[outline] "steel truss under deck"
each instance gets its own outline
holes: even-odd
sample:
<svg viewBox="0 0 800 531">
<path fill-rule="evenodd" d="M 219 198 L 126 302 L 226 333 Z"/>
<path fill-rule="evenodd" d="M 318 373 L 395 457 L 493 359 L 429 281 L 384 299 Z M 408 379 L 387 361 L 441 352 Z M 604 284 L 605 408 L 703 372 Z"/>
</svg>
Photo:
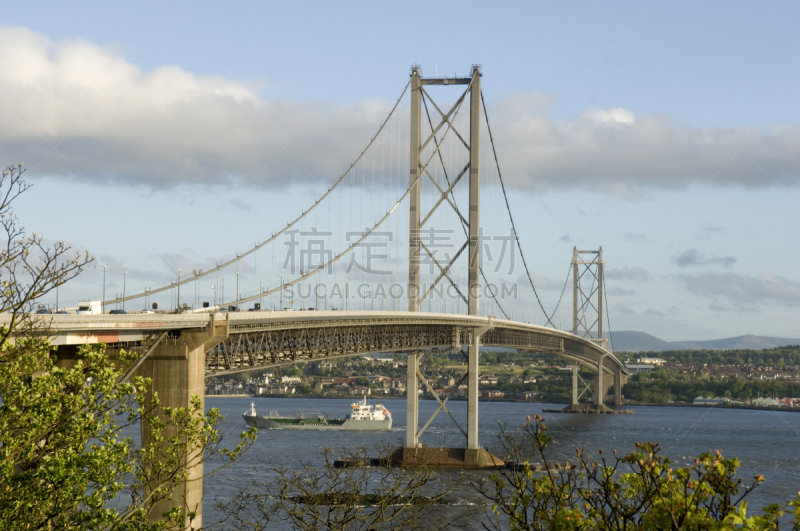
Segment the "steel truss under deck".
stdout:
<svg viewBox="0 0 800 531">
<path fill-rule="evenodd" d="M 272 367 L 299 362 L 317 361 L 349 356 L 393 352 L 423 351 L 434 349 L 458 350 L 464 345 L 469 345 L 477 328 L 456 322 L 409 322 L 405 320 L 389 320 L 324 321 L 317 323 L 279 323 L 231 325 L 229 337 L 206 354 L 206 375 L 216 375 Z M 584 340 L 561 337 L 550 330 L 533 330 L 510 324 L 498 324 L 482 334 L 480 343 L 485 346 L 513 348 L 561 356 L 596 371 L 601 349 Z M 622 370 L 613 357 L 606 357 L 605 373 L 613 373 Z"/>
</svg>

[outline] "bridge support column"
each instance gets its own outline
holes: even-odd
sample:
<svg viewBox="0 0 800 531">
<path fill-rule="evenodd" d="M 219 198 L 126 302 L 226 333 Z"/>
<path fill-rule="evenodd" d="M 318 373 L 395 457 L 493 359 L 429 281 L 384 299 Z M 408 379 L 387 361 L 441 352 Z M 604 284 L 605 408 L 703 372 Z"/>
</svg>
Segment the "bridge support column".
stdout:
<svg viewBox="0 0 800 531">
<path fill-rule="evenodd" d="M 419 179 L 420 163 L 421 113 L 421 81 L 418 67 L 414 67 L 411 74 L 410 115 L 410 183 L 409 206 L 410 210 L 409 225 L 409 255 L 408 310 L 414 312 L 419 311 L 420 286 L 419 282 L 420 268 L 420 233 L 421 179 Z M 408 373 L 410 379 L 412 373 Z"/>
<path fill-rule="evenodd" d="M 191 399 L 198 395 L 204 407 L 206 352 L 228 337 L 228 321 L 216 320 L 213 315 L 208 327 L 199 331 L 183 331 L 177 339 L 169 339 L 159 344 L 138 369 L 137 374 L 152 379 L 152 385 L 148 392 L 147 401 L 157 392 L 161 407 L 191 407 Z M 172 500 L 158 500 L 149 507 L 149 520 L 153 522 L 161 520 L 161 515 L 175 505 L 183 505 L 184 516 L 189 512 L 197 513 L 191 525 L 196 529 L 202 525 L 203 467 L 202 462 L 189 468 L 187 481 L 176 488 L 172 494 Z M 140 424 L 143 447 L 151 442 L 150 425 L 144 422 Z M 199 458 L 199 452 L 195 451 L 185 460 L 188 465 Z M 164 436 L 168 438 L 175 433 L 165 429 Z M 190 518 L 186 517 L 184 526 L 188 527 Z"/>
<path fill-rule="evenodd" d="M 614 405 L 618 406 L 622 405 L 622 387 L 624 384 L 624 379 L 622 374 L 619 370 L 618 372 L 614 373 Z"/>
<path fill-rule="evenodd" d="M 472 340 L 469 346 L 468 357 L 468 397 L 467 444 L 468 449 L 480 449 L 478 434 L 479 390 L 479 352 L 480 336 L 477 330 L 473 334 Z"/>
<path fill-rule="evenodd" d="M 469 209 L 468 218 L 469 222 L 468 267 L 468 315 L 479 316 L 480 284 L 480 233 L 479 228 L 480 218 L 479 214 L 480 200 L 480 123 L 481 77 L 479 67 L 473 66 L 470 94 L 470 132 Z M 474 330 L 469 348 L 468 357 L 468 408 L 467 449 L 480 449 L 478 437 L 479 355 L 480 331 Z"/>
<path fill-rule="evenodd" d="M 418 426 L 418 419 L 419 383 L 417 374 L 419 367 L 419 354 L 409 352 L 407 356 L 407 421 L 406 448 L 417 448 L 418 444 L 418 438 L 417 434 Z"/>
<path fill-rule="evenodd" d="M 410 127 L 410 183 L 411 189 L 409 201 L 410 208 L 409 229 L 409 255 L 408 310 L 414 312 L 419 311 L 419 299 L 420 295 L 419 278 L 420 241 L 419 240 L 421 184 L 418 180 L 420 165 L 421 107 L 421 81 L 418 67 L 414 67 L 411 74 Z M 406 448 L 415 449 L 418 445 L 418 394 L 419 384 L 417 374 L 419 367 L 419 353 L 409 352 L 407 356 L 407 421 Z"/>
<path fill-rule="evenodd" d="M 571 404 L 574 406 L 578 404 L 578 378 L 579 366 L 576 362 L 576 364 L 572 366 L 572 399 Z"/>
<path fill-rule="evenodd" d="M 598 363 L 598 370 L 596 375 L 595 384 L 595 405 L 599 407 L 603 405 L 606 392 L 606 387 L 603 380 L 604 380 L 603 368 L 605 356 L 604 354 L 600 359 Z"/>
</svg>

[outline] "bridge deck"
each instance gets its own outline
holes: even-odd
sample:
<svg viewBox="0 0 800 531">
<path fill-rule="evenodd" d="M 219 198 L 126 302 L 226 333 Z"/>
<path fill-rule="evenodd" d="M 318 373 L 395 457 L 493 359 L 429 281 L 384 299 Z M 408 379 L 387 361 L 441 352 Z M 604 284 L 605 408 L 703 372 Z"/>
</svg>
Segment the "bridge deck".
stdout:
<svg viewBox="0 0 800 531">
<path fill-rule="evenodd" d="M 561 356 L 596 370 L 598 363 L 603 360 L 604 372 L 624 372 L 624 365 L 612 354 L 593 342 L 559 330 L 531 324 L 477 316 L 399 311 L 261 311 L 214 314 L 215 321 L 227 321 L 230 336 L 220 345 L 208 353 L 207 372 L 232 372 L 295 362 L 362 354 L 435 348 L 457 348 L 470 342 L 472 334 L 479 329 L 484 329 L 481 341 L 482 345 L 546 352 Z M 144 341 L 165 330 L 187 330 L 207 327 L 213 317 L 209 314 L 170 314 L 76 315 L 35 315 L 40 325 L 48 327 L 54 345 L 70 345 L 102 342 L 110 344 Z M 0 315 L 0 326 L 9 321 L 10 315 Z"/>
</svg>

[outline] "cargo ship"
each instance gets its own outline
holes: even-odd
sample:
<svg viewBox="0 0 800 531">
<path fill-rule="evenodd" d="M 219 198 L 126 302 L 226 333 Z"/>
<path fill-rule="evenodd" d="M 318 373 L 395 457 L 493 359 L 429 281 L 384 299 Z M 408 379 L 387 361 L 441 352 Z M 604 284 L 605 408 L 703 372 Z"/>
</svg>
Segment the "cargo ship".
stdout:
<svg viewBox="0 0 800 531">
<path fill-rule="evenodd" d="M 251 402 L 251 409 L 243 414 L 243 418 L 249 426 L 261 429 L 308 429 L 331 430 L 382 431 L 391 429 L 392 423 L 391 413 L 380 403 L 368 405 L 365 396 L 363 401 L 351 404 L 351 412 L 344 418 L 330 418 L 326 415 L 301 413 L 294 417 L 281 416 L 275 411 L 271 411 L 269 416 L 257 415 L 255 408 L 255 404 Z"/>
</svg>

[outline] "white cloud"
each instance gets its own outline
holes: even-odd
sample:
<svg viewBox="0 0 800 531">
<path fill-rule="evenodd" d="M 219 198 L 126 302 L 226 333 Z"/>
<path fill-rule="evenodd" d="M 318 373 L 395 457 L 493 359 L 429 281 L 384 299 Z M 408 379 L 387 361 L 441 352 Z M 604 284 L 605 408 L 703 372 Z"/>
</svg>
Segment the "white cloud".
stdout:
<svg viewBox="0 0 800 531">
<path fill-rule="evenodd" d="M 249 179 L 257 175 L 256 184 L 281 186 L 291 181 L 310 179 L 295 159 L 316 179 L 328 179 L 344 170 L 360 152 L 390 108 L 388 102 L 370 101 L 335 109 L 320 102 L 303 103 L 260 98 L 255 88 L 230 79 L 201 77 L 171 65 L 145 73 L 112 51 L 84 41 L 50 42 L 41 35 L 24 28 L 0 28 L 0 63 L 5 74 L 0 77 L 0 94 L 6 104 L 0 103 L 0 150 L 15 157 L 11 162 L 23 161 L 38 174 L 74 175 L 73 168 L 90 180 L 120 181 L 157 187 L 188 181 L 204 184 L 220 184 L 231 178 Z M 285 146 L 299 133 L 289 149 L 291 157 L 281 153 L 278 143 Z M 69 134 L 55 153 L 41 159 Z"/>
<path fill-rule="evenodd" d="M 494 125 L 500 131 L 498 144 L 505 172 L 517 187 L 536 190 L 544 179 L 550 187 L 582 187 L 625 197 L 639 197 L 646 187 L 681 188 L 694 183 L 708 183 L 714 185 L 773 186 L 775 182 L 796 185 L 800 174 L 800 161 L 794 154 L 800 147 L 800 128 L 793 126 L 761 130 L 757 128 L 695 128 L 659 115 L 634 116 L 616 109 L 606 113 L 591 111 L 569 121 L 557 122 L 541 116 L 519 116 L 516 120 Z M 739 146 L 744 146 L 748 154 L 739 152 Z"/>
<path fill-rule="evenodd" d="M 620 124 L 623 125 L 631 125 L 635 123 L 635 118 L 632 112 L 621 108 L 615 108 L 607 110 L 599 109 L 590 110 L 583 113 L 582 117 L 601 124 L 610 125 Z"/>
<path fill-rule="evenodd" d="M 736 262 L 736 258 L 729 256 L 719 257 L 709 256 L 693 248 L 687 250 L 672 256 L 671 261 L 681 268 L 693 266 L 720 265 L 727 268 L 731 268 Z"/>
<path fill-rule="evenodd" d="M 181 182 L 215 185 L 234 179 L 250 180 L 261 186 L 281 186 L 291 182 L 315 180 L 327 185 L 347 167 L 365 146 L 392 105 L 388 100 L 369 100 L 346 106 L 328 106 L 324 103 L 265 99 L 254 86 L 237 80 L 197 75 L 172 65 L 145 72 L 111 49 L 84 41 L 53 42 L 28 28 L 0 28 L 0 97 L 0 150 L 15 161 L 24 161 L 40 175 L 74 176 L 73 167 L 87 179 L 162 187 Z M 800 171 L 800 126 L 793 124 L 763 130 L 756 128 L 696 128 L 661 115 L 637 115 L 623 108 L 590 109 L 571 120 L 554 121 L 545 114 L 556 98 L 533 91 L 501 97 L 489 110 L 503 170 L 511 186 L 521 189 L 586 188 L 626 197 L 639 197 L 647 187 L 678 188 L 701 182 L 758 186 L 797 184 Z M 56 153 L 46 154 L 66 137 Z M 278 144 L 288 146 L 289 155 L 282 153 Z M 736 152 L 743 145 L 749 155 Z"/>
<path fill-rule="evenodd" d="M 800 303 L 800 285 L 780 275 L 764 274 L 757 276 L 747 276 L 730 273 L 706 273 L 698 275 L 677 274 L 677 279 L 691 292 L 711 297 L 722 297 L 741 304 L 752 304 L 758 301 L 771 300 L 790 305 L 796 305 Z"/>
</svg>

